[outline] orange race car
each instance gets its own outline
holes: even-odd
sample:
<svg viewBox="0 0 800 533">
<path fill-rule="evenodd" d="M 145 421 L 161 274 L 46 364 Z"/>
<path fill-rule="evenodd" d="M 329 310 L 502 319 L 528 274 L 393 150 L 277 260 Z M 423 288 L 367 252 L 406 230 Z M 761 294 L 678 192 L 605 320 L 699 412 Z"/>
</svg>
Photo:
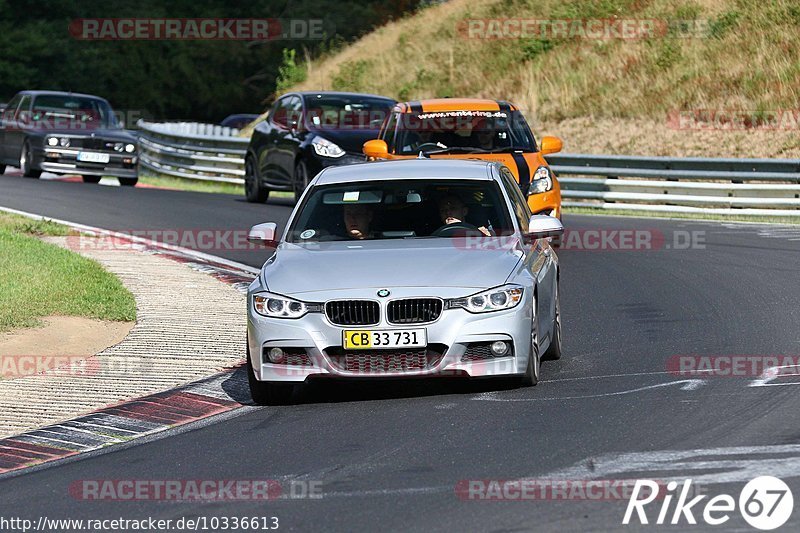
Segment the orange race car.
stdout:
<svg viewBox="0 0 800 533">
<path fill-rule="evenodd" d="M 559 138 L 546 136 L 539 147 L 524 117 L 515 105 L 503 101 L 447 98 L 397 103 L 385 121 L 377 139 L 367 141 L 362 149 L 369 159 L 403 159 L 423 156 L 433 158 L 470 158 L 502 162 L 511 170 L 527 197 L 528 204 L 533 214 L 547 214 L 561 219 L 561 196 L 559 183 L 543 156 L 561 151 L 562 142 Z"/>
</svg>

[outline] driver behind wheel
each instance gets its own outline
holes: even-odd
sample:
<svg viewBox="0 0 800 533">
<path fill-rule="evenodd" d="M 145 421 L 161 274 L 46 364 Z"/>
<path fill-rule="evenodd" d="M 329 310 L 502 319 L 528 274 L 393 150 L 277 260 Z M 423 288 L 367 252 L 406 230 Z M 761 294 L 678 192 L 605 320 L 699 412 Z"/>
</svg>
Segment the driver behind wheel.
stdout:
<svg viewBox="0 0 800 533">
<path fill-rule="evenodd" d="M 351 204 L 343 206 L 343 215 L 346 233 L 348 237 L 359 240 L 373 238 L 373 234 L 370 229 L 374 213 L 371 206 L 364 204 Z"/>
<path fill-rule="evenodd" d="M 441 221 L 446 225 L 453 225 L 455 224 L 473 226 L 464 222 L 469 210 L 468 206 L 456 195 L 451 193 L 446 195 L 440 199 L 438 207 Z M 482 226 L 477 229 L 486 236 L 491 236 L 490 232 L 486 227 Z"/>
</svg>

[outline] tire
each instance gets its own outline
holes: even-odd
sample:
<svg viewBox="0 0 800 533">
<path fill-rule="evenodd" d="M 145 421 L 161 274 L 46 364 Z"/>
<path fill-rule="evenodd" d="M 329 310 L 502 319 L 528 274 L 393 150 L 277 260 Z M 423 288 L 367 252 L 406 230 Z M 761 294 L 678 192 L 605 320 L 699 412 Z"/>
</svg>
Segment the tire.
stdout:
<svg viewBox="0 0 800 533">
<path fill-rule="evenodd" d="M 547 350 L 542 356 L 542 360 L 557 360 L 561 358 L 562 352 L 561 312 L 560 309 L 560 292 L 558 284 L 556 285 L 555 308 L 555 317 L 553 327 L 553 331 L 554 331 L 550 345 Z"/>
<path fill-rule="evenodd" d="M 0 175 L 3 175 L 5 173 L 6 165 L 4 164 L 0 164 Z"/>
<path fill-rule="evenodd" d="M 137 185 L 138 181 L 138 177 L 134 178 L 118 178 L 119 181 L 121 186 L 130 187 L 134 187 Z"/>
<path fill-rule="evenodd" d="M 250 356 L 248 343 L 246 367 L 247 365 L 248 380 L 251 396 L 255 404 L 260 405 L 286 405 L 290 403 L 294 392 L 295 384 L 293 383 L 273 382 L 259 381 L 255 376 Z"/>
<path fill-rule="evenodd" d="M 307 187 L 310 180 L 308 174 L 307 164 L 302 160 L 301 160 L 296 163 L 293 179 L 293 187 L 295 203 L 297 203 Z"/>
<path fill-rule="evenodd" d="M 41 176 L 42 172 L 41 170 L 32 169 L 32 164 L 33 156 L 30 147 L 30 143 L 26 140 L 23 145 L 20 155 L 20 160 L 19 167 L 25 177 L 37 179 Z"/>
<path fill-rule="evenodd" d="M 540 371 L 540 358 L 538 340 L 538 319 L 534 318 L 531 335 L 531 353 L 528 359 L 528 364 L 524 375 L 521 380 L 520 385 L 524 387 L 536 386 L 539 381 Z"/>
<path fill-rule="evenodd" d="M 82 178 L 84 183 L 96 184 L 99 183 L 102 177 L 101 176 L 87 175 L 83 175 Z"/>
<path fill-rule="evenodd" d="M 245 163 L 245 195 L 248 202 L 255 203 L 263 203 L 267 201 L 270 191 L 261 184 L 258 175 L 257 165 L 255 163 L 252 156 L 247 156 Z"/>
</svg>

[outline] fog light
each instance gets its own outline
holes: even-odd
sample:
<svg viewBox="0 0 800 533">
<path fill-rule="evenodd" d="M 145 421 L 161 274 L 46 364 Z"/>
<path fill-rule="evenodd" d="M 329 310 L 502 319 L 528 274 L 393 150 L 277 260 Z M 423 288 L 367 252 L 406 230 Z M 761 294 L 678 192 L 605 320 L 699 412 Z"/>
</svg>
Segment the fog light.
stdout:
<svg viewBox="0 0 800 533">
<path fill-rule="evenodd" d="M 57 152 L 45 152 L 45 157 L 49 159 L 58 159 L 60 156 L 61 155 Z"/>
<path fill-rule="evenodd" d="M 282 363 L 285 359 L 285 353 L 281 348 L 275 347 L 269 350 L 268 355 L 269 358 L 272 363 Z"/>
<path fill-rule="evenodd" d="M 491 344 L 491 349 L 492 353 L 496 356 L 501 356 L 507 353 L 508 349 L 508 344 L 503 341 L 496 341 Z"/>
</svg>

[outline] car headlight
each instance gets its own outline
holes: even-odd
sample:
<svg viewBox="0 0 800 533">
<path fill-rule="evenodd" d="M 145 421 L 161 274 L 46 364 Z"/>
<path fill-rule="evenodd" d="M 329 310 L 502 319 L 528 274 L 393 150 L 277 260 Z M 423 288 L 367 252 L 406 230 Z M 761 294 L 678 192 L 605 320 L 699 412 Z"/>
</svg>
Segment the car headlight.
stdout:
<svg viewBox="0 0 800 533">
<path fill-rule="evenodd" d="M 70 146 L 70 139 L 65 137 L 63 137 L 59 139 L 59 145 L 62 147 L 66 148 Z"/>
<path fill-rule="evenodd" d="M 312 305 L 280 295 L 268 293 L 261 293 L 253 296 L 253 302 L 254 308 L 258 314 L 273 318 L 300 318 L 310 311 L 317 308 Z"/>
<path fill-rule="evenodd" d="M 128 153 L 132 153 L 134 152 L 136 148 L 134 144 L 130 144 L 130 143 L 125 145 L 125 151 Z"/>
<path fill-rule="evenodd" d="M 530 184 L 528 194 L 540 194 L 552 190 L 553 186 L 553 181 L 551 172 L 549 168 L 541 165 L 536 171 Z"/>
<path fill-rule="evenodd" d="M 324 138 L 318 136 L 313 139 L 312 144 L 315 152 L 319 155 L 325 157 L 337 158 L 345 155 L 345 151 L 341 149 L 338 145 Z"/>
<path fill-rule="evenodd" d="M 521 300 L 524 291 L 523 287 L 516 285 L 507 285 L 491 289 L 463 298 L 458 298 L 447 300 L 447 309 L 462 308 L 473 313 L 482 313 L 503 310 L 512 308 L 518 305 Z"/>
<path fill-rule="evenodd" d="M 120 142 L 116 143 L 114 143 L 113 147 L 115 151 L 120 152 L 122 152 L 124 149 L 124 144 Z"/>
<path fill-rule="evenodd" d="M 47 145 L 53 147 L 58 145 L 60 140 L 56 137 L 47 137 L 46 142 Z"/>
</svg>

